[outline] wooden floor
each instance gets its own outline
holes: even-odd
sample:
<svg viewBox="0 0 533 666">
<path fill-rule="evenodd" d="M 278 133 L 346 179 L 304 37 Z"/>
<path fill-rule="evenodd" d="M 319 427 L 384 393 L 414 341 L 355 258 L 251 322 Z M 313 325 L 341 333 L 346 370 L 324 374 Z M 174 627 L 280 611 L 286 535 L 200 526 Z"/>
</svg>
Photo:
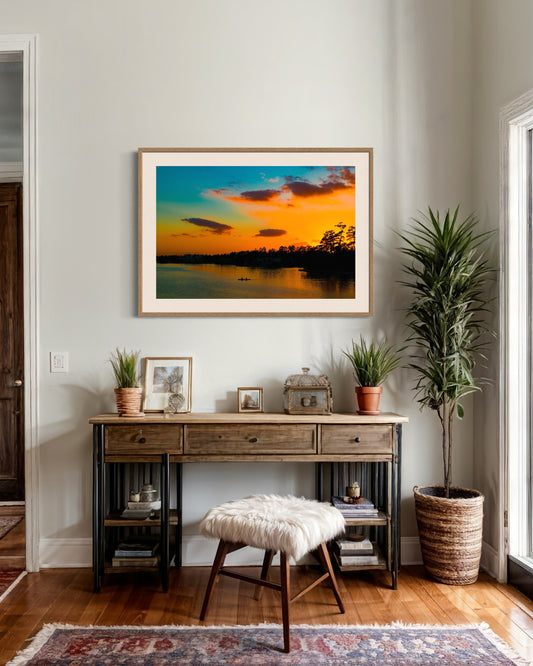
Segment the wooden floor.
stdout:
<svg viewBox="0 0 533 666">
<path fill-rule="evenodd" d="M 24 569 L 26 565 L 25 548 L 25 520 L 24 518 L 2 538 L 0 538 L 0 569 L 4 569 L 19 568 Z M 24 509 L 22 506 L 22 514 L 18 513 L 14 511 L 6 512 L 0 515 L 23 515 Z"/>
<path fill-rule="evenodd" d="M 4 665 L 46 623 L 55 622 L 85 625 L 118 625 L 201 624 L 198 619 L 209 570 L 204 567 L 184 567 L 180 570 L 172 569 L 169 593 L 161 592 L 158 577 L 152 574 L 117 574 L 106 577 L 104 586 L 98 595 L 92 592 L 92 572 L 87 569 L 56 569 L 27 574 L 0 605 L 0 663 Z M 390 590 L 390 576 L 384 572 L 345 574 L 339 577 L 339 585 L 346 608 L 345 615 L 339 614 L 330 589 L 322 584 L 291 606 L 291 623 L 296 624 L 323 624 L 332 623 L 355 624 L 402 622 L 406 623 L 461 624 L 485 622 L 523 657 L 533 664 L 533 602 L 510 586 L 499 584 L 483 573 L 477 582 L 471 586 L 453 587 L 439 584 L 427 579 L 421 566 L 405 566 L 400 573 L 398 591 Z M 264 622 L 281 623 L 279 595 L 266 588 L 259 603 L 253 599 L 254 588 L 249 584 L 223 577 L 218 586 L 205 624 L 254 624 Z M 292 567 L 294 593 L 316 576 L 311 567 Z M 257 569 L 247 568 L 246 572 L 255 576 Z M 279 569 L 273 568 L 273 578 L 278 575 Z"/>
<path fill-rule="evenodd" d="M 2 538 L 0 538 L 0 569 L 20 568 L 24 569 L 26 565 L 25 552 L 25 519 L 24 519 Z M 0 503 L 0 516 L 25 516 L 25 505 L 7 505 Z"/>
</svg>

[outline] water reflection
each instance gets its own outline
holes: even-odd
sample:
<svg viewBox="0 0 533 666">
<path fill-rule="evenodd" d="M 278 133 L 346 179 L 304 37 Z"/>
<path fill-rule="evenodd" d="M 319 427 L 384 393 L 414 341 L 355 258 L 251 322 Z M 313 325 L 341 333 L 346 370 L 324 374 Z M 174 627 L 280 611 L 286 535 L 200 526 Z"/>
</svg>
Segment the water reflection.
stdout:
<svg viewBox="0 0 533 666">
<path fill-rule="evenodd" d="M 338 276 L 310 273 L 298 268 L 286 268 L 272 269 L 206 264 L 162 264 L 157 266 L 157 299 L 219 299 L 223 298 L 276 299 L 353 299 L 355 295 L 355 286 L 353 277 L 342 278 Z"/>
</svg>

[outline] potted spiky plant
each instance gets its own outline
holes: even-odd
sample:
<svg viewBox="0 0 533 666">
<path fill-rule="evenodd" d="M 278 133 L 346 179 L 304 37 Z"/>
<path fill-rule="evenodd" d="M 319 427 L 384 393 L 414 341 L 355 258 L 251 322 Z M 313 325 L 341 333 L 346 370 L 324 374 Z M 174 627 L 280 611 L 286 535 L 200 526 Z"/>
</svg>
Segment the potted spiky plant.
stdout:
<svg viewBox="0 0 533 666">
<path fill-rule="evenodd" d="M 352 365 L 354 375 L 357 385 L 355 389 L 358 405 L 358 413 L 365 415 L 375 415 L 380 413 L 379 404 L 382 391 L 382 385 L 392 371 L 398 367 L 400 360 L 399 350 L 395 349 L 384 340 L 378 343 L 371 341 L 369 345 L 361 334 L 359 342 L 352 341 L 352 350 L 342 351 Z"/>
<path fill-rule="evenodd" d="M 443 217 L 429 207 L 428 215 L 414 220 L 410 230 L 400 235 L 405 244 L 401 251 L 409 260 L 402 266 L 408 278 L 402 282 L 411 290 L 412 299 L 407 309 L 407 323 L 410 330 L 409 342 L 414 345 L 409 366 L 417 373 L 415 389 L 421 408 L 428 408 L 436 412 L 440 423 L 444 474 L 442 486 L 414 487 L 415 505 L 423 560 L 427 572 L 441 582 L 451 584 L 467 584 L 475 582 L 478 575 L 482 538 L 483 495 L 479 491 L 452 486 L 453 428 L 456 418 L 463 418 L 462 398 L 481 389 L 480 382 L 473 376 L 476 363 L 483 355 L 490 331 L 485 320 L 489 299 L 486 293 L 486 282 L 491 270 L 486 257 L 486 244 L 490 233 L 477 233 L 478 219 L 472 214 L 460 221 L 458 206 L 453 213 L 448 210 Z"/>
<path fill-rule="evenodd" d="M 141 410 L 142 392 L 138 370 L 138 365 L 140 352 L 136 351 L 129 352 L 116 348 L 115 352 L 111 354 L 110 361 L 114 375 L 116 387 L 114 388 L 118 416 L 132 417 L 144 414 Z"/>
</svg>

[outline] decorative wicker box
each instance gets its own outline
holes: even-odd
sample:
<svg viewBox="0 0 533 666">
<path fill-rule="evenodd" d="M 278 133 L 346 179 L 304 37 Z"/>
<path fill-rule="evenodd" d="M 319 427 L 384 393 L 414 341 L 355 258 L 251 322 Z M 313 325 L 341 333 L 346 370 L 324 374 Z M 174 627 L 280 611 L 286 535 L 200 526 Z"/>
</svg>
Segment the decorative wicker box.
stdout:
<svg viewBox="0 0 533 666">
<path fill-rule="evenodd" d="M 289 414 L 330 414 L 332 411 L 332 396 L 331 385 L 326 375 L 309 375 L 309 368 L 304 367 L 301 374 L 290 375 L 285 382 L 284 386 L 283 401 L 284 411 Z"/>
</svg>

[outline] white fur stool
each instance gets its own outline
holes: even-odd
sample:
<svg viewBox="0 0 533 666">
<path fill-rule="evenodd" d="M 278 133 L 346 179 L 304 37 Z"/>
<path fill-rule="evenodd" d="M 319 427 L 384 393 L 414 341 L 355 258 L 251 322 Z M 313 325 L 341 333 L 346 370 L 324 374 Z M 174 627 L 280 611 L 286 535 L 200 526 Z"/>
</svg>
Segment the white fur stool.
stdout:
<svg viewBox="0 0 533 666">
<path fill-rule="evenodd" d="M 207 587 L 201 612 L 200 619 L 204 620 L 220 574 L 281 591 L 284 646 L 285 653 L 290 651 L 290 630 L 289 603 L 299 598 L 324 580 L 330 579 L 337 604 L 342 614 L 344 609 L 326 544 L 345 530 L 344 519 L 340 512 L 329 504 L 291 496 L 255 495 L 220 505 L 210 510 L 200 524 L 200 533 L 220 540 Z M 307 553 L 316 550 L 320 559 L 325 573 L 293 597 L 290 597 L 290 558 L 299 559 Z M 249 545 L 266 551 L 260 578 L 254 578 L 222 568 L 227 554 Z M 278 551 L 280 555 L 281 583 L 277 584 L 267 580 L 273 557 Z M 255 598 L 260 599 L 261 588 L 257 588 Z"/>
</svg>

